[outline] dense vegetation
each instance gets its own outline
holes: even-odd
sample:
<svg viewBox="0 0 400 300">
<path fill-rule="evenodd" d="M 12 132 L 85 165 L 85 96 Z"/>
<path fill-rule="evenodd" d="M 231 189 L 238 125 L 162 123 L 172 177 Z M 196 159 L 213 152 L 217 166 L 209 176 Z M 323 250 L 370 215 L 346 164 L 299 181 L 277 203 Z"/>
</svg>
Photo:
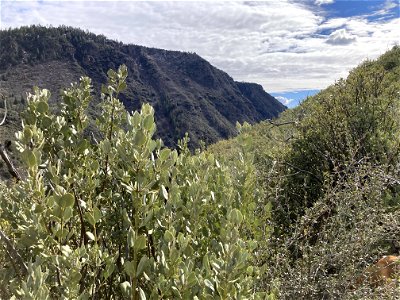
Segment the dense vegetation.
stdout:
<svg viewBox="0 0 400 300">
<path fill-rule="evenodd" d="M 257 171 L 257 186 L 262 187 L 263 202 L 271 207 L 271 217 L 263 220 L 271 229 L 268 239 L 257 253 L 264 277 L 260 280 L 261 290 L 274 291 L 283 299 L 373 299 L 383 291 L 372 291 L 369 286 L 354 288 L 355 281 L 365 268 L 383 255 L 398 254 L 400 249 L 399 234 L 400 216 L 399 203 L 400 97 L 400 47 L 395 47 L 377 60 L 364 62 L 350 73 L 347 79 L 340 80 L 315 96 L 308 99 L 297 108 L 284 112 L 276 122 L 264 122 L 249 128 L 241 136 L 242 141 L 246 136 L 246 152 L 254 154 L 254 165 Z M 238 154 L 241 141 L 234 139 L 221 142 L 211 147 L 211 151 L 225 157 L 229 161 Z M 399 290 L 386 290 L 388 299 L 395 299 Z"/>
<path fill-rule="evenodd" d="M 118 72 L 109 71 L 109 84 L 103 87 L 102 113 L 97 123 L 102 138 L 89 140 L 83 132 L 89 121 L 85 112 L 90 100 L 91 87 L 89 78 L 82 78 L 80 82 L 65 91 L 59 113 L 53 114 L 48 107 L 49 91 L 36 89 L 28 98 L 28 106 L 24 114 L 23 130 L 18 134 L 17 146 L 28 172 L 26 179 L 1 191 L 1 224 L 11 240 L 1 254 L 1 276 L 2 298 L 14 295 L 24 299 L 87 299 L 91 298 L 118 299 L 125 297 L 145 299 L 198 298 L 214 299 L 217 295 L 223 299 L 249 297 L 254 293 L 251 253 L 256 245 L 250 238 L 245 238 L 240 232 L 246 228 L 246 208 L 253 202 L 252 173 L 244 158 L 239 160 L 233 173 L 218 162 L 212 154 L 202 153 L 191 155 L 187 147 L 187 138 L 181 141 L 179 151 L 162 148 L 162 141 L 151 138 L 155 132 L 154 111 L 150 105 L 144 104 L 139 112 L 128 114 L 116 95 L 126 87 L 127 70 L 122 66 Z"/>
<path fill-rule="evenodd" d="M 0 185 L 0 222 L 1 227 L 0 284 L 2 298 L 43 299 L 61 298 L 68 299 L 266 299 L 395 299 L 400 292 L 395 285 L 370 286 L 367 282 L 357 283 L 364 269 L 383 255 L 398 254 L 400 248 L 399 171 L 400 131 L 400 47 L 395 47 L 376 61 L 367 61 L 351 72 L 347 79 L 339 81 L 293 110 L 285 111 L 279 119 L 251 126 L 246 123 L 237 126 L 240 136 L 191 153 L 187 147 L 187 137 L 180 141 L 177 151 L 164 147 L 162 141 L 153 138 L 156 129 L 153 108 L 145 103 L 139 111 L 127 113 L 117 96 L 126 86 L 127 68 L 108 72 L 109 82 L 101 89 L 102 111 L 96 122 L 99 136 L 84 134 L 88 123 L 87 109 L 91 98 L 91 81 L 86 77 L 63 93 L 63 102 L 56 112 L 48 108 L 49 91 L 36 89 L 28 98 L 23 123 L 16 145 L 28 173 L 23 180 Z"/>
</svg>

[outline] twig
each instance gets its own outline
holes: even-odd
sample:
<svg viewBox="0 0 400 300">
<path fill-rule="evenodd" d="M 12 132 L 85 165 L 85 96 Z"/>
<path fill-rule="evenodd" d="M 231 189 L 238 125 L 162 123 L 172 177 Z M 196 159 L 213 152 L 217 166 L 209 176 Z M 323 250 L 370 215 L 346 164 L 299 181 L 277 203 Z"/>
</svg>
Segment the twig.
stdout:
<svg viewBox="0 0 400 300">
<path fill-rule="evenodd" d="M 289 121 L 280 123 L 276 123 L 269 119 L 267 120 L 271 125 L 276 126 L 278 126 L 276 127 L 280 126 L 292 124 L 296 124 L 299 122 L 295 121 Z"/>
<path fill-rule="evenodd" d="M 304 173 L 306 173 L 310 175 L 321 183 L 323 183 L 323 180 L 313 173 L 309 171 L 305 170 L 302 169 L 298 167 L 287 162 L 283 162 L 282 164 L 286 165 L 293 168 L 298 171 Z"/>
<path fill-rule="evenodd" d="M 81 207 L 79 203 L 78 195 L 77 194 L 74 187 L 72 187 L 75 199 L 75 202 L 77 206 L 80 220 L 81 224 L 81 235 L 79 245 L 82 246 L 82 240 L 85 246 L 88 242 L 88 239 L 86 235 L 86 230 L 83 215 Z"/>
<path fill-rule="evenodd" d="M 16 177 L 17 182 L 23 179 L 12 163 L 4 147 L 0 143 L 0 155 L 3 160 L 6 164 L 9 172 L 15 179 Z"/>
<path fill-rule="evenodd" d="M 9 172 L 17 181 L 21 181 L 21 177 L 17 170 L 12 163 L 6 151 L 6 150 L 0 142 L 0 155 L 6 164 Z M 7 106 L 7 102 L 8 101 L 4 100 L 5 108 L 5 113 L 1 122 L 0 121 L 0 126 L 4 125 L 6 120 L 8 111 Z"/>
<path fill-rule="evenodd" d="M 91 134 L 92 138 L 96 145 L 100 144 L 99 143 L 95 136 L 94 137 L 94 133 L 92 131 Z"/>
<path fill-rule="evenodd" d="M 0 121 L 0 126 L 2 126 L 5 122 L 7 115 L 8 111 L 7 106 L 7 102 L 8 101 L 4 100 L 5 108 L 5 113 L 1 122 Z"/>
</svg>

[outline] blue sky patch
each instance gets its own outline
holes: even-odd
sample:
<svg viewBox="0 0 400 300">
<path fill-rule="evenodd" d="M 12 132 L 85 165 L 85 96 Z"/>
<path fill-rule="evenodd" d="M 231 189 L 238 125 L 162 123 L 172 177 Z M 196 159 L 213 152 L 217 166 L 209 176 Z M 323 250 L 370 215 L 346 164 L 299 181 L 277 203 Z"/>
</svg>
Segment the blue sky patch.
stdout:
<svg viewBox="0 0 400 300">
<path fill-rule="evenodd" d="M 271 95 L 275 97 L 278 100 L 289 108 L 291 108 L 295 107 L 308 97 L 316 94 L 321 90 L 301 90 L 299 91 L 289 92 L 275 93 L 271 93 Z"/>
<path fill-rule="evenodd" d="M 336 1 L 331 4 L 325 5 L 324 7 L 327 18 L 336 18 L 341 17 L 339 18 L 355 17 L 365 15 L 369 15 L 374 12 L 378 10 L 383 8 L 385 1 L 379 0 L 381 1 L 375 0 L 358 0 L 356 1 Z"/>
</svg>

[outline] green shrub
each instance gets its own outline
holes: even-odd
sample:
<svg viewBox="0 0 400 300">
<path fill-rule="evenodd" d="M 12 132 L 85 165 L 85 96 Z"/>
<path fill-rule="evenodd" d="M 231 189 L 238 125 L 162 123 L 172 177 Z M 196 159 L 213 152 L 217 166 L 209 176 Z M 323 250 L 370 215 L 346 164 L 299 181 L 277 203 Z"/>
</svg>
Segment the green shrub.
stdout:
<svg viewBox="0 0 400 300">
<path fill-rule="evenodd" d="M 211 154 L 203 152 L 193 156 L 187 148 L 187 138 L 180 142 L 180 151 L 162 148 L 162 141 L 153 139 L 155 128 L 153 107 L 144 103 L 140 112 L 128 113 L 116 97 L 125 87 L 126 67 L 121 67 L 117 72 L 109 71 L 109 84 L 102 88 L 102 113 L 97 122 L 100 138 L 90 137 L 83 133 L 89 122 L 85 112 L 91 97 L 90 79 L 85 78 L 64 92 L 60 114 L 49 112 L 48 100 L 50 96 L 48 90 L 37 90 L 27 98 L 27 108 L 23 115 L 23 130 L 17 134 L 17 148 L 20 152 L 28 173 L 27 179 L 8 188 L 3 186 L 0 194 L 1 208 L 1 224 L 8 223 L 7 232 L 22 260 L 19 265 L 15 256 L 1 257 L 1 286 L 8 286 L 2 297 L 14 296 L 23 299 L 118 299 L 122 298 L 139 299 L 246 299 L 255 297 L 254 284 L 256 270 L 252 266 L 252 254 L 256 244 L 251 237 L 243 233 L 251 212 L 246 210 L 254 200 L 250 171 L 244 158 L 237 160 L 234 174 Z"/>
<path fill-rule="evenodd" d="M 286 199 L 285 204 L 286 212 L 277 216 L 287 225 L 294 221 L 318 200 L 324 193 L 324 181 L 334 173 L 341 176 L 344 171 L 354 172 L 346 167 L 354 162 L 361 164 L 367 162 L 373 164 L 385 164 L 390 168 L 394 168 L 398 162 L 400 147 L 400 100 L 398 92 L 400 85 L 400 76 L 388 71 L 378 62 L 366 62 L 352 71 L 346 80 L 340 80 L 335 84 L 307 101 L 303 104 L 304 116 L 297 126 L 299 137 L 293 140 L 290 151 L 285 159 L 287 180 L 284 187 Z"/>
</svg>

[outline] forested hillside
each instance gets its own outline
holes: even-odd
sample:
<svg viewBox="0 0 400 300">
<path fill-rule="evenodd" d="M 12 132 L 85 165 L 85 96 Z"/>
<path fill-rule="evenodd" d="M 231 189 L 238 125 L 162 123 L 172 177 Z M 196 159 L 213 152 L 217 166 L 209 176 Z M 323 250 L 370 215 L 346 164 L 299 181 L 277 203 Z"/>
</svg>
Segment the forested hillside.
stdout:
<svg viewBox="0 0 400 300">
<path fill-rule="evenodd" d="M 99 136 L 88 136 L 85 131 L 90 122 L 87 113 L 91 99 L 91 82 L 88 77 L 64 91 L 60 110 L 49 109 L 49 91 L 37 89 L 28 97 L 23 126 L 17 137 L 16 148 L 21 155 L 27 177 L 0 184 L 0 234 L 2 245 L 0 256 L 1 298 L 43 299 L 333 299 L 396 299 L 400 292 L 394 281 L 400 274 L 385 278 L 376 277 L 369 266 L 385 255 L 398 255 L 400 248 L 399 172 L 400 132 L 400 47 L 395 47 L 375 61 L 367 61 L 351 71 L 347 79 L 342 79 L 294 109 L 285 111 L 278 119 L 251 126 L 247 123 L 237 124 L 239 136 L 191 153 L 187 147 L 188 137 L 181 140 L 176 151 L 165 147 L 160 139 L 153 138 L 156 129 L 154 108 L 144 103 L 141 110 L 127 114 L 118 96 L 126 87 L 127 67 L 108 72 L 108 82 L 102 89 L 101 112 L 95 124 Z"/>
<path fill-rule="evenodd" d="M 99 93 L 101 84 L 106 84 L 108 70 L 117 68 L 123 64 L 128 67 L 127 87 L 119 96 L 126 109 L 130 111 L 139 109 L 143 103 L 149 103 L 154 107 L 157 127 L 156 137 L 161 137 L 167 146 L 176 147 L 176 142 L 188 132 L 191 138 L 190 149 L 198 147 L 202 141 L 208 144 L 237 135 L 234 123 L 244 121 L 252 123 L 278 116 L 286 107 L 263 90 L 260 85 L 236 82 L 226 73 L 216 68 L 196 54 L 150 48 L 113 41 L 105 37 L 69 27 L 48 28 L 40 25 L 0 31 L 0 93 L 10 101 L 11 113 L 6 128 L 12 135 L 21 123 L 17 115 L 25 107 L 26 92 L 30 92 L 33 86 L 49 89 L 52 95 L 49 102 L 51 106 L 55 106 L 60 102 L 59 91 L 70 83 L 78 81 L 81 76 L 91 77 L 96 96 L 90 104 L 89 113 L 93 120 L 98 115 Z"/>
</svg>

